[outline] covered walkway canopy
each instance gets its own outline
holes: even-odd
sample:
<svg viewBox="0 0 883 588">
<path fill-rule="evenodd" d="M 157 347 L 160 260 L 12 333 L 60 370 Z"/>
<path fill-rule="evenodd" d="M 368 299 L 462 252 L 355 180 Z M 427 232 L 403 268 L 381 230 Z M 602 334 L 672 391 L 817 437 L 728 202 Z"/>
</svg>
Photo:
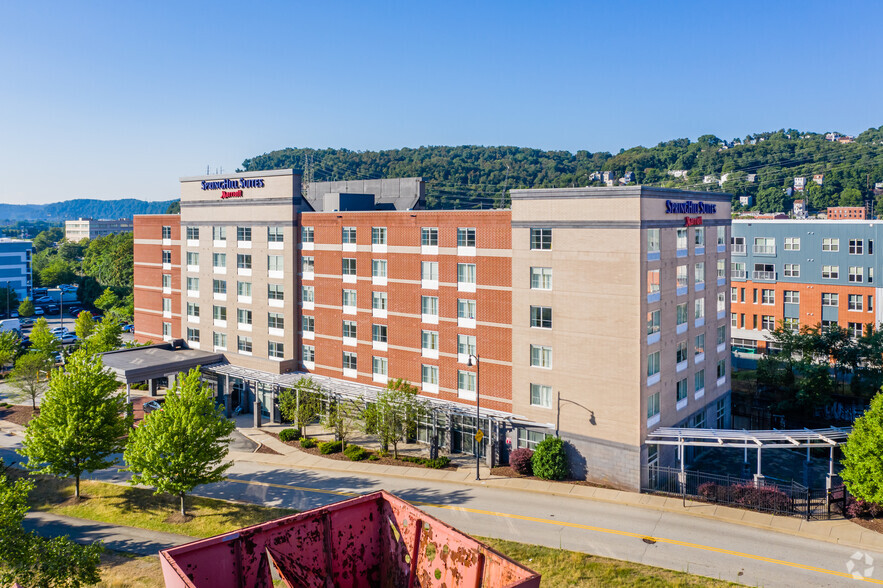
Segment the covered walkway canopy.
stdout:
<svg viewBox="0 0 883 588">
<path fill-rule="evenodd" d="M 110 369 L 119 381 L 128 385 L 138 382 L 150 381 L 183 372 L 199 366 L 217 362 L 223 359 L 223 354 L 187 348 L 180 339 L 176 341 L 107 352 L 101 355 L 105 367 Z"/>
</svg>

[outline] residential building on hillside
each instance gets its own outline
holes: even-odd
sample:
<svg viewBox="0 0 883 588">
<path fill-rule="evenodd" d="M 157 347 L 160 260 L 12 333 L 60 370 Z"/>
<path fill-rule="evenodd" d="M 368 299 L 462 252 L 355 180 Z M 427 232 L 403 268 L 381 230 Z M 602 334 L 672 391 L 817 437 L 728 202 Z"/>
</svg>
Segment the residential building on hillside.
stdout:
<svg viewBox="0 0 883 588">
<path fill-rule="evenodd" d="M 132 219 L 103 219 L 79 218 L 79 219 L 65 221 L 65 239 L 71 242 L 78 242 L 84 239 L 92 239 L 122 232 L 131 232 L 133 227 Z"/>
<path fill-rule="evenodd" d="M 27 297 L 31 297 L 32 287 L 32 265 L 33 245 L 31 241 L 6 238 L 0 238 L 0 287 L 8 288 L 15 293 L 20 301 Z"/>
<path fill-rule="evenodd" d="M 846 206 L 838 206 L 836 207 L 827 207 L 827 212 L 826 216 L 827 220 L 863 220 L 869 217 L 867 207 L 863 206 L 852 207 Z"/>
<path fill-rule="evenodd" d="M 276 394 L 303 376 L 310 376 L 334 394 L 372 398 L 390 379 L 403 378 L 415 384 L 433 407 L 432 416 L 418 427 L 417 439 L 452 452 L 474 453 L 477 428 L 486 434 L 476 450 L 491 461 L 506 460 L 509 449 L 534 446 L 547 436 L 557 434 L 569 442 L 576 476 L 637 490 L 644 464 L 673 465 L 675 455 L 646 444 L 647 433 L 660 426 L 726 426 L 729 421 L 729 195 L 639 187 L 513 190 L 511 210 L 420 210 L 421 183 L 389 180 L 410 188 L 385 204 L 376 198 L 385 186 L 310 185 L 307 199 L 301 197 L 301 177 L 290 169 L 181 179 L 181 215 L 135 216 L 135 336 L 138 341 L 184 338 L 188 347 L 223 354 L 225 360 L 202 368 L 227 410 L 261 410 L 266 418 L 277 421 Z M 475 404 L 480 398 L 480 422 L 475 421 Z"/>
</svg>

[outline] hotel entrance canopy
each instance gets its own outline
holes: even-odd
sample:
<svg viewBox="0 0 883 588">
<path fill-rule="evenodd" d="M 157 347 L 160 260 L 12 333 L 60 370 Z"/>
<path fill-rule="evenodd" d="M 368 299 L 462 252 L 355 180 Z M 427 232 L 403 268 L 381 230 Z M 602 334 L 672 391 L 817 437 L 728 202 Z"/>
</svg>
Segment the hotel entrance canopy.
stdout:
<svg viewBox="0 0 883 588">
<path fill-rule="evenodd" d="M 192 369 L 196 367 L 218 362 L 224 359 L 223 354 L 203 351 L 187 348 L 180 339 L 172 342 L 107 352 L 102 354 L 103 365 L 112 371 L 120 382 L 130 384 L 162 378 Z"/>
<path fill-rule="evenodd" d="M 656 445 L 667 445 L 701 447 L 720 447 L 762 449 L 784 448 L 788 449 L 825 447 L 830 448 L 845 443 L 851 429 L 833 427 L 822 429 L 776 430 L 731 430 L 688 428 L 659 428 L 648 435 L 646 443 Z"/>
</svg>

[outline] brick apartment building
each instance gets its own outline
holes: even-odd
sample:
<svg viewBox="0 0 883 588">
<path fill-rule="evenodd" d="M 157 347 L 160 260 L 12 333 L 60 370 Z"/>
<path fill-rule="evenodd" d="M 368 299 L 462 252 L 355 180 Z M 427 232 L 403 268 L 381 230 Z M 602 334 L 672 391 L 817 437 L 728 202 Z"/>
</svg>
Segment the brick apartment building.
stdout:
<svg viewBox="0 0 883 588">
<path fill-rule="evenodd" d="M 267 418 L 278 420 L 275 398 L 281 388 L 308 374 L 334 394 L 370 397 L 390 379 L 403 378 L 414 383 L 433 406 L 432 417 L 417 431 L 420 442 L 435 439 L 446 451 L 473 453 L 476 427 L 486 432 L 478 453 L 502 460 L 515 447 L 532 447 L 544 437 L 557 434 L 569 441 L 576 475 L 631 489 L 640 485 L 641 467 L 649 463 L 671 464 L 675 457 L 644 443 L 647 433 L 660 426 L 726 426 L 729 421 L 729 196 L 636 187 L 513 190 L 511 210 L 423 210 L 423 182 L 418 178 L 311 184 L 303 197 L 299 175 L 290 169 L 182 179 L 181 215 L 135 216 L 135 336 L 140 342 L 183 339 L 190 348 L 223 353 L 224 362 L 202 368 L 227 408 L 250 411 L 256 399 Z M 476 396 L 480 396 L 481 420 L 474 421 Z"/>
</svg>

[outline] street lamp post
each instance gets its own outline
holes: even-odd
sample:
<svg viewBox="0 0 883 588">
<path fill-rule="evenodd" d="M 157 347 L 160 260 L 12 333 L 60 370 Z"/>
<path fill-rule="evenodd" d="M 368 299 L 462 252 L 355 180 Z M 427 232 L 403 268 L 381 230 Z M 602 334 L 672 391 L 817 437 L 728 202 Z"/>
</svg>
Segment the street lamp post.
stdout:
<svg viewBox="0 0 883 588">
<path fill-rule="evenodd" d="M 470 354 L 467 361 L 467 365 L 476 368 L 476 433 L 480 432 L 480 419 L 479 415 L 480 401 L 480 364 L 479 357 L 474 354 Z M 476 473 L 476 481 L 480 480 L 480 455 L 479 440 L 475 439 Z"/>
</svg>

